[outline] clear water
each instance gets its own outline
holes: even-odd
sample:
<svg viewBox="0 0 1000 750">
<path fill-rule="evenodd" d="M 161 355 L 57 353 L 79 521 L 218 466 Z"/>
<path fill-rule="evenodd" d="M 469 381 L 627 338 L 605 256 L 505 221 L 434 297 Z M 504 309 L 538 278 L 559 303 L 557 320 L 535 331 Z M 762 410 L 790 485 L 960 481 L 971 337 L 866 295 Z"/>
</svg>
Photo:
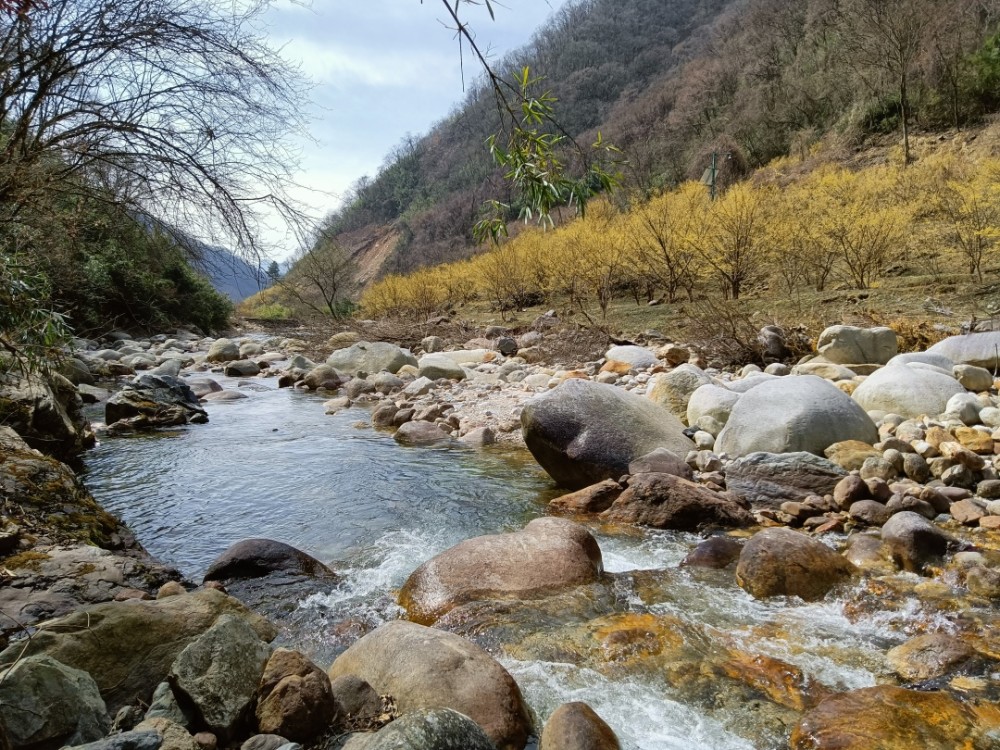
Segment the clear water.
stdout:
<svg viewBox="0 0 1000 750">
<path fill-rule="evenodd" d="M 233 542 L 255 535 L 286 541 L 331 564 L 343 580 L 299 604 L 294 631 L 284 637 L 322 663 L 332 658 L 352 637 L 400 614 L 393 595 L 414 568 L 437 553 L 470 536 L 515 529 L 544 512 L 545 503 L 556 493 L 548 478 L 525 452 L 405 448 L 366 425 L 367 412 L 356 408 L 325 416 L 322 398 L 291 390 L 259 389 L 260 380 L 242 401 L 208 404 L 210 423 L 168 433 L 106 440 L 87 456 L 87 484 L 104 506 L 123 517 L 150 552 L 198 581 L 209 563 Z M 732 648 L 785 660 L 830 688 L 841 690 L 872 685 L 885 674 L 884 651 L 905 638 L 897 620 L 907 612 L 851 621 L 838 602 L 756 602 L 735 585 L 731 571 L 696 571 L 676 567 L 698 539 L 694 535 L 594 527 L 608 571 L 616 574 L 614 603 L 605 607 L 608 617 L 633 613 L 672 623 L 685 632 L 694 660 L 714 665 Z M 626 748 L 712 748 L 716 750 L 785 747 L 785 724 L 757 718 L 753 704 L 723 700 L 724 684 L 716 697 L 671 681 L 666 657 L 637 659 L 632 667 L 585 656 L 561 659 L 523 658 L 523 642 L 587 625 L 585 616 L 569 604 L 565 612 L 518 620 L 515 630 L 499 628 L 502 637 L 482 641 L 512 672 L 541 722 L 562 702 L 584 699 L 616 730 Z M 641 586 L 635 577 L 649 570 L 665 571 L 661 583 Z"/>
</svg>

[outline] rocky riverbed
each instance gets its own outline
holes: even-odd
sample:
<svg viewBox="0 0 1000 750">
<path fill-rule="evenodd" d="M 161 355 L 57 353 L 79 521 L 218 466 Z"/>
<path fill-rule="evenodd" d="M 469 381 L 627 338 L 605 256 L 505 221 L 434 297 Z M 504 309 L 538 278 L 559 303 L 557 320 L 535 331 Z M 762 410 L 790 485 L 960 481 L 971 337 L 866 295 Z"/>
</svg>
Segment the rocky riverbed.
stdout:
<svg viewBox="0 0 1000 750">
<path fill-rule="evenodd" d="M 636 672 L 660 674 L 664 698 L 677 696 L 754 747 L 829 748 L 1000 748 L 1000 458 L 1000 404 L 993 375 L 1000 333 L 949 338 L 925 352 L 899 354 L 892 330 L 835 327 L 823 333 L 809 361 L 782 363 L 779 332 L 761 331 L 776 362 L 735 372 L 713 370 L 695 348 L 661 341 L 612 347 L 597 361 L 553 363 L 547 348 L 560 333 L 550 315 L 517 337 L 497 328 L 470 342 L 427 337 L 413 351 L 346 332 L 332 336 L 322 351 L 294 338 L 209 339 L 185 330 L 141 340 L 119 333 L 102 342 L 79 341 L 58 377 L 9 377 L 2 397 L 8 425 L 0 433 L 4 526 L 0 539 L 0 609 L 8 618 L 0 693 L 6 740 L 15 749 L 91 744 L 98 748 L 243 746 L 251 750 L 297 744 L 360 749 L 466 747 L 522 748 L 537 736 L 546 750 L 620 747 L 614 726 L 578 700 L 550 711 L 543 727 L 526 700 L 540 690 L 520 664 L 565 663 L 628 684 Z M 299 602 L 338 585 L 343 573 L 282 542 L 256 538 L 234 546 L 211 565 L 198 586 L 150 557 L 124 525 L 99 507 L 64 463 L 93 441 L 80 399 L 103 404 L 102 439 L 205 422 L 215 401 L 253 399 L 257 388 L 274 386 L 325 394 L 328 415 L 356 414 L 359 428 L 385 431 L 413 449 L 487 450 L 495 442 L 523 445 L 565 492 L 524 529 L 470 538 L 425 559 L 394 595 L 403 618 L 375 626 L 345 622 L 333 664 L 316 665 L 305 652 L 273 646 L 283 616 L 274 599 Z M 673 612 L 677 589 L 700 586 L 709 598 L 734 590 L 766 607 L 831 607 L 850 622 L 894 620 L 902 637 L 865 648 L 878 680 L 855 688 L 801 665 L 832 658 L 836 645 L 764 624 L 747 631 Z M 698 533 L 680 564 L 609 573 L 601 541 L 613 534 Z M 756 705 L 755 724 L 734 707 Z M 39 717 L 38 705 L 66 707 Z"/>
</svg>

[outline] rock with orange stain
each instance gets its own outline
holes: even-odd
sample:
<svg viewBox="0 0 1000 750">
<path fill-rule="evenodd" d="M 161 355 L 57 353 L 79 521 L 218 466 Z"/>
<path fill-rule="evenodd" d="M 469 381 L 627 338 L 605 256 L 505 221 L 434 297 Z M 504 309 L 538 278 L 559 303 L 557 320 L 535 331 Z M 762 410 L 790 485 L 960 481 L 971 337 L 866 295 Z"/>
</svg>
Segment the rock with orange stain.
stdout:
<svg viewBox="0 0 1000 750">
<path fill-rule="evenodd" d="M 831 695 L 832 691 L 814 680 L 792 664 L 768 656 L 733 650 L 730 654 L 730 658 L 721 664 L 721 669 L 724 674 L 761 692 L 772 702 L 801 712 L 812 708 Z"/>
<path fill-rule="evenodd" d="M 985 736 L 988 731 L 1000 729 L 1000 710 L 994 705 L 976 706 L 966 705 L 943 692 L 922 692 L 883 685 L 834 695 L 806 714 L 792 732 L 790 746 L 792 750 L 944 750 L 974 750 L 991 746 Z"/>
</svg>

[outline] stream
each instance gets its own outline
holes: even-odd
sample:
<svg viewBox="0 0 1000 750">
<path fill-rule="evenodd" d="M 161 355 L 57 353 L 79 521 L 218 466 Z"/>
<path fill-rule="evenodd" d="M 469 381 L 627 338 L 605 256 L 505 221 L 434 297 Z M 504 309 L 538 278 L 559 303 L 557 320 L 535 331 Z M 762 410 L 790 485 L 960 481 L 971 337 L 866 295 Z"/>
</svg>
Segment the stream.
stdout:
<svg viewBox="0 0 1000 750">
<path fill-rule="evenodd" d="M 206 404 L 210 423 L 157 434 L 107 439 L 86 455 L 86 484 L 101 504 L 124 519 L 151 553 L 197 582 L 214 558 L 239 539 L 260 535 L 287 542 L 330 564 L 344 580 L 296 604 L 293 624 L 280 635 L 281 644 L 299 648 L 324 667 L 355 638 L 384 621 L 401 616 L 393 594 L 418 564 L 470 536 L 514 530 L 545 512 L 545 503 L 560 493 L 526 451 L 406 448 L 367 425 L 368 412 L 358 407 L 325 416 L 322 397 L 290 389 L 278 390 L 273 380 L 262 379 L 242 388 L 246 400 Z M 540 723 L 562 702 L 585 700 L 612 726 L 626 748 L 745 750 L 787 747 L 787 736 L 810 695 L 863 687 L 890 680 L 884 651 L 915 633 L 952 627 L 942 614 L 925 611 L 920 599 L 902 594 L 892 607 L 848 617 L 845 601 L 864 597 L 855 591 L 807 605 L 797 600 L 756 601 L 735 584 L 733 572 L 677 567 L 698 540 L 697 535 L 595 526 L 590 527 L 601 547 L 611 584 L 585 587 L 538 602 L 517 603 L 450 621 L 445 627 L 473 639 L 496 656 L 515 677 Z M 768 678 L 770 660 L 777 660 L 779 679 Z M 229 389 L 238 381 L 219 379 Z"/>
</svg>

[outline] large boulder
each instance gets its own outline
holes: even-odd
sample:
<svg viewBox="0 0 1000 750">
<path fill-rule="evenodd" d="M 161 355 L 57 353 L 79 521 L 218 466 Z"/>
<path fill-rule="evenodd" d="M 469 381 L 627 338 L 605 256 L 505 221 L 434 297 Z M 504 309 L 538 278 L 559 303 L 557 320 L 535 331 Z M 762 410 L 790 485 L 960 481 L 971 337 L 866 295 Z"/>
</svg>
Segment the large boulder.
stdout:
<svg viewBox="0 0 1000 750">
<path fill-rule="evenodd" d="M 724 428 L 718 436 L 714 449 L 736 457 L 759 451 L 778 453 L 808 452 L 821 455 L 830 444 L 848 440 L 856 440 L 872 444 L 879 440 L 877 428 L 865 411 L 849 396 L 828 381 L 814 375 L 781 378 L 761 384 L 744 394 L 736 404 Z"/>
<path fill-rule="evenodd" d="M 659 363 L 655 354 L 643 347 L 632 345 L 624 345 L 610 348 L 605 355 L 608 365 L 625 365 L 626 370 L 631 369 L 638 370 L 651 368 Z"/>
<path fill-rule="evenodd" d="M 161 427 L 208 422 L 208 417 L 197 397 L 186 382 L 174 377 L 148 374 L 138 376 L 108 400 L 105 407 L 106 421 L 111 424 L 124 420 L 136 427 Z"/>
<path fill-rule="evenodd" d="M 406 365 L 417 366 L 418 362 L 409 350 L 403 349 L 393 344 L 384 342 L 369 342 L 361 341 L 349 347 L 333 352 L 327 360 L 327 364 L 342 372 L 356 376 L 360 373 L 374 374 L 384 371 L 395 373 Z"/>
<path fill-rule="evenodd" d="M 692 395 L 699 387 L 713 382 L 711 377 L 698 367 L 690 364 L 683 364 L 668 372 L 657 375 L 650 383 L 648 394 L 648 398 L 658 405 L 665 408 L 680 420 L 686 419 L 688 403 Z"/>
<path fill-rule="evenodd" d="M 659 448 L 666 448 L 683 457 L 695 446 L 683 433 L 683 426 L 675 416 L 649 400 L 612 386 L 579 379 L 571 379 L 554 389 L 527 402 L 521 413 L 522 430 L 526 445 L 539 463 L 557 483 L 570 489 L 579 489 L 609 478 L 616 479 L 627 473 L 630 462 Z"/>
<path fill-rule="evenodd" d="M 447 708 L 413 711 L 390 723 L 372 736 L 356 735 L 344 746 L 344 750 L 495 750 L 494 744 L 479 725 L 466 715 Z"/>
<path fill-rule="evenodd" d="M 847 475 L 846 471 L 832 462 L 809 453 L 794 453 L 776 454 L 764 452 L 754 452 L 735 460 L 726 468 L 726 485 L 728 490 L 757 506 L 777 508 L 785 501 L 800 501 L 811 495 L 821 496 L 832 493 L 838 482 Z"/>
<path fill-rule="evenodd" d="M 853 398 L 867 411 L 879 411 L 901 415 L 910 418 L 925 414 L 936 415 L 945 411 L 949 400 L 953 395 L 966 393 L 966 389 L 954 378 L 947 374 L 913 364 L 887 366 L 870 375 L 853 393 Z"/>
<path fill-rule="evenodd" d="M 523 530 L 511 533 L 482 536 L 466 540 L 430 559 L 410 575 L 400 593 L 400 602 L 412 620 L 426 624 L 432 623 L 456 606 L 471 601 L 490 599 L 528 599 L 541 597 L 567 587 L 591 583 L 599 579 L 603 571 L 601 551 L 596 541 L 584 527 L 567 520 L 555 518 L 539 518 L 530 522 Z"/>
<path fill-rule="evenodd" d="M 442 352 L 437 354 L 428 354 L 420 358 L 417 365 L 420 377 L 425 377 L 431 380 L 444 379 L 460 381 L 467 378 L 467 373 L 460 364 Z"/>
<path fill-rule="evenodd" d="M 881 530 L 882 539 L 888 546 L 895 562 L 903 569 L 913 572 L 919 572 L 928 564 L 939 561 L 947 550 L 951 538 L 935 524 L 923 516 L 913 511 L 903 511 L 892 516 L 883 526 Z"/>
<path fill-rule="evenodd" d="M 7 361 L 0 357 L 0 423 L 13 429 L 33 448 L 61 459 L 71 458 L 94 444 L 94 435 L 82 411 L 83 405 L 74 385 L 61 375 L 36 373 L 22 375 L 16 366 L 7 372 Z"/>
<path fill-rule="evenodd" d="M 826 361 L 836 364 L 886 364 L 898 351 L 897 337 L 894 331 L 887 327 L 862 328 L 844 325 L 836 325 L 823 330 L 817 342 L 817 351 Z"/>
<path fill-rule="evenodd" d="M 1000 349 L 1000 331 L 989 331 L 948 337 L 928 348 L 928 353 L 945 357 L 954 364 L 972 365 L 993 371 L 997 369 L 1000 364 L 998 357 L 998 349 Z"/>
<path fill-rule="evenodd" d="M 926 633 L 915 637 L 889 650 L 887 654 L 887 662 L 900 677 L 908 681 L 922 681 L 937 678 L 949 673 L 976 656 L 976 652 L 969 644 L 957 637 L 944 633 Z"/>
<path fill-rule="evenodd" d="M 324 564 L 302 551 L 285 543 L 265 538 L 253 538 L 238 542 L 232 545 L 213 561 L 204 575 L 204 580 L 230 581 L 236 579 L 258 578 L 276 573 L 282 574 L 335 579 L 337 575 Z"/>
<path fill-rule="evenodd" d="M 727 423 L 734 408 L 740 399 L 742 394 L 733 391 L 728 388 L 710 383 L 698 387 L 691 395 L 687 404 L 686 419 L 688 425 L 695 425 L 701 417 L 710 417 L 723 425 Z"/>
<path fill-rule="evenodd" d="M 316 738 L 328 728 L 337 711 L 337 706 L 327 674 L 297 651 L 279 648 L 270 656 L 261 679 L 257 696 L 256 715 L 259 731 L 266 734 L 275 734 L 296 742 L 305 743 Z"/>
<path fill-rule="evenodd" d="M 177 655 L 224 615 L 233 614 L 247 620 L 263 640 L 275 638 L 276 630 L 266 620 L 252 613 L 236 600 L 218 591 L 208 589 L 190 594 L 149 601 L 110 602 L 80 609 L 67 616 L 41 624 L 28 643 L 14 643 L 0 653 L 0 666 L 13 664 L 24 650 L 25 655 L 46 654 L 68 666 L 88 672 L 94 678 L 111 713 L 139 701 L 148 704 L 156 687 L 165 680 Z"/>
<path fill-rule="evenodd" d="M 744 546 L 737 565 L 736 580 L 741 587 L 756 598 L 762 599 L 774 596 L 797 596 L 807 601 L 821 599 L 833 586 L 852 575 L 857 570 L 853 564 L 825 544 L 802 533 L 783 527 L 764 529 L 754 535 Z"/>
<path fill-rule="evenodd" d="M 335 390 L 341 387 L 348 379 L 335 368 L 327 364 L 322 364 L 313 367 L 306 373 L 302 380 L 302 385 L 311 390 L 317 390 L 322 389 L 331 390 Z"/>
<path fill-rule="evenodd" d="M 545 724 L 539 745 L 539 750 L 620 750 L 620 744 L 614 732 L 588 704 L 580 702 L 562 704 L 553 713 Z"/>
<path fill-rule="evenodd" d="M 240 359 L 240 346 L 235 342 L 227 338 L 222 338 L 214 341 L 210 346 L 205 358 L 207 362 L 214 363 L 222 363 Z"/>
<path fill-rule="evenodd" d="M 792 750 L 933 750 L 955 750 L 959 748 L 990 748 L 996 745 L 983 737 L 987 730 L 998 726 L 997 710 L 993 710 L 992 719 L 984 722 L 972 706 L 965 705 L 946 693 L 917 691 L 888 685 L 880 685 L 836 694 L 826 699 L 804 716 L 792 732 L 790 746 Z"/>
<path fill-rule="evenodd" d="M 232 615 L 224 615 L 180 652 L 172 664 L 168 678 L 176 694 L 183 695 L 187 703 L 195 707 L 201 723 L 223 740 L 233 738 L 252 704 L 272 650 L 269 644 L 263 641 L 246 619 Z"/>
<path fill-rule="evenodd" d="M 627 489 L 619 495 L 610 508 L 602 514 L 602 518 L 616 522 L 633 523 L 664 529 L 691 531 L 707 526 L 744 527 L 753 525 L 753 516 L 732 498 L 671 474 L 661 473 L 643 473 L 631 477 Z"/>
<path fill-rule="evenodd" d="M 82 670 L 71 668 L 46 655 L 37 655 L 24 658 L 0 674 L 0 704 L 7 733 L 13 749 L 28 748 L 32 750 L 55 750 L 65 745 L 79 745 L 100 739 L 110 730 L 111 721 L 97 686 L 92 677 Z"/>
<path fill-rule="evenodd" d="M 379 695 L 393 695 L 401 715 L 424 709 L 450 708 L 469 717 L 482 728 L 499 750 L 522 750 L 532 729 L 530 714 L 515 681 L 505 669 L 481 648 L 459 636 L 406 621 L 394 621 L 383 625 L 360 639 L 338 657 L 328 671 L 332 681 L 344 675 L 355 675 L 370 684 Z"/>
</svg>

